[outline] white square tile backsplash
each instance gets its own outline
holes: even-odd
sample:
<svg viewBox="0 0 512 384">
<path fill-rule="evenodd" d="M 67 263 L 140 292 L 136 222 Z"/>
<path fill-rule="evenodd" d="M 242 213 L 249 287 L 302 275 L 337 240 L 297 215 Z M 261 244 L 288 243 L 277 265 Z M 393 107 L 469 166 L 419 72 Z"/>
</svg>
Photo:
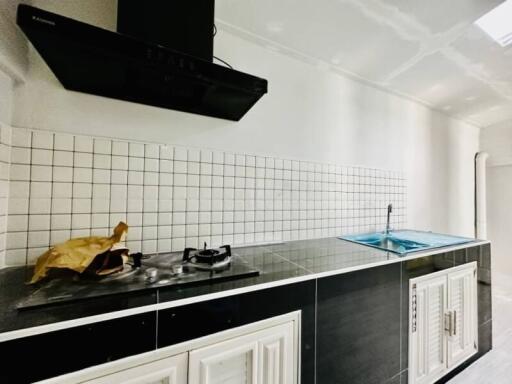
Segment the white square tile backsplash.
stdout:
<svg viewBox="0 0 512 384">
<path fill-rule="evenodd" d="M 204 242 L 214 246 L 227 244 L 241 245 L 332 236 L 348 233 L 379 230 L 385 226 L 387 203 L 394 203 L 393 227 L 404 227 L 406 219 L 406 180 L 401 173 L 391 171 L 223 152 L 145 143 L 140 143 L 13 128 L 12 135 L 2 127 L 0 169 L 0 261 L 4 256 L 7 266 L 31 263 L 51 245 L 66 240 L 71 236 L 108 235 L 119 221 L 126 221 L 130 227 L 126 245 L 133 251 L 150 253 L 182 250 L 186 246 L 198 247 Z"/>
</svg>

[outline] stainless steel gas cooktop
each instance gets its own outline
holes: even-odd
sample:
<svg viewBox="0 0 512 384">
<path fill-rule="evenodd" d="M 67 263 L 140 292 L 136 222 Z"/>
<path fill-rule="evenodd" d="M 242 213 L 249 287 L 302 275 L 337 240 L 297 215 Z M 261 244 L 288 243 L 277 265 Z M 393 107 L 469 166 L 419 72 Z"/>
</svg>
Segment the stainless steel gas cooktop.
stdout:
<svg viewBox="0 0 512 384">
<path fill-rule="evenodd" d="M 20 302 L 17 307 L 19 310 L 110 295 L 165 287 L 206 284 L 259 275 L 259 271 L 248 264 L 243 258 L 232 252 L 229 245 L 214 249 L 206 249 L 206 243 L 203 249 L 186 248 L 183 254 L 175 253 L 160 254 L 147 257 L 140 255 L 134 258 L 135 262 L 131 265 L 127 264 L 122 271 L 104 277 L 93 277 L 79 274 L 69 271 L 59 271 L 58 275 L 41 283 L 39 288 L 28 297 Z"/>
</svg>

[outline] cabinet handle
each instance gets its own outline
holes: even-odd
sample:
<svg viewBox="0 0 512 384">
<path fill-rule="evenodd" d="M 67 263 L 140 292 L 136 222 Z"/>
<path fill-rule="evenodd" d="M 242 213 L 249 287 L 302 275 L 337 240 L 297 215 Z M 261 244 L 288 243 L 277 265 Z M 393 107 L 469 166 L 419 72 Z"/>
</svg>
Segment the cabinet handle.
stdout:
<svg viewBox="0 0 512 384">
<path fill-rule="evenodd" d="M 456 335 L 457 333 L 457 311 L 454 310 L 453 313 L 453 335 Z"/>
<path fill-rule="evenodd" d="M 417 291 L 416 284 L 413 284 L 412 291 L 412 301 L 411 305 L 412 309 L 412 324 L 411 329 L 412 327 L 412 333 L 415 333 L 417 329 Z"/>
<path fill-rule="evenodd" d="M 453 312 L 449 311 L 443 315 L 446 317 L 444 318 L 445 324 L 445 331 L 448 331 L 449 336 L 452 336 L 452 313 Z"/>
</svg>

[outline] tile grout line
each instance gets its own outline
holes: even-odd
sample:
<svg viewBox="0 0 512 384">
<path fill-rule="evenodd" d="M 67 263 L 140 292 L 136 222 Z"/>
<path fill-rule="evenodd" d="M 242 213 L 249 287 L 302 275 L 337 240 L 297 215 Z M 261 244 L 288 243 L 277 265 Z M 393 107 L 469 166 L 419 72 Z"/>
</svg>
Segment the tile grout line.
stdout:
<svg viewBox="0 0 512 384">
<path fill-rule="evenodd" d="M 159 145 L 155 148 L 157 148 L 157 161 L 156 163 L 158 168 L 156 172 L 157 182 L 155 187 L 156 191 L 156 200 L 155 205 L 156 203 L 155 213 L 156 221 L 155 225 L 156 235 L 156 254 L 159 254 L 163 252 L 161 245 L 161 240 L 162 240 L 159 228 L 160 226 L 160 211 L 161 213 L 160 204 L 161 197 L 160 195 L 161 181 L 162 181 L 160 164 L 161 160 L 161 149 Z M 155 172 L 154 170 L 151 172 Z"/>
<path fill-rule="evenodd" d="M 109 193 L 108 191 L 107 206 L 108 217 L 107 224 L 107 232 L 110 233 L 113 231 L 111 219 L 112 215 L 111 209 L 112 193 L 112 186 L 114 185 L 112 180 L 113 170 L 112 163 L 111 165 L 110 176 L 110 180 L 108 188 Z M 111 144 L 111 148 L 113 154 L 114 141 L 112 139 Z M 105 197 L 101 198 L 103 199 L 97 199 L 100 201 L 105 199 Z M 126 176 L 128 179 L 128 172 L 127 170 Z M 93 211 L 96 211 L 94 210 L 94 206 L 93 205 Z M 129 200 L 127 200 L 126 205 L 128 201 Z M 103 208 L 102 211 L 104 210 Z"/>
<path fill-rule="evenodd" d="M 299 264 L 286 258 L 280 254 L 273 251 L 274 250 L 268 249 L 267 249 L 270 253 L 279 257 L 284 260 L 309 273 L 316 273 Z"/>
<path fill-rule="evenodd" d="M 159 225 L 159 212 L 160 190 L 161 181 L 160 178 L 160 148 L 161 147 L 157 146 L 157 156 L 156 161 L 157 167 L 156 176 L 157 178 L 156 185 L 152 186 L 156 191 L 155 201 L 156 207 L 153 214 L 155 215 L 154 222 L 154 229 L 156 232 L 155 249 L 157 254 L 161 253 L 160 252 L 159 241 L 160 243 L 160 234 L 158 229 Z M 156 173 L 153 169 L 150 173 Z M 153 157 L 151 160 L 156 160 Z M 146 165 L 145 167 L 145 173 L 146 171 Z M 152 163 L 150 160 L 150 165 Z M 147 143 L 145 147 L 148 145 Z M 146 163 L 146 158 L 145 161 Z"/>
<path fill-rule="evenodd" d="M 51 153 L 52 157 L 50 169 L 50 194 L 49 198 L 50 202 L 49 223 L 48 242 L 48 248 L 51 248 L 52 244 L 52 233 L 53 227 L 52 223 L 53 211 L 53 197 L 54 181 L 55 159 L 55 134 L 52 134 L 52 151 Z"/>
<path fill-rule="evenodd" d="M 173 245 L 174 239 L 173 235 L 174 231 L 174 227 L 173 223 L 174 217 L 174 197 L 175 173 L 174 165 L 175 167 L 175 147 L 171 145 L 171 156 L 170 154 L 171 159 L 169 160 L 171 163 L 171 173 L 170 171 L 172 181 L 171 182 L 170 190 L 172 195 L 170 201 L 171 209 L 169 225 L 170 229 L 170 240 L 171 252 L 174 248 Z"/>
<path fill-rule="evenodd" d="M 136 171 L 142 174 L 142 180 L 141 184 L 142 192 L 142 227 L 141 232 L 142 230 L 141 243 L 141 252 L 144 253 L 145 251 L 145 245 L 147 241 L 146 238 L 145 230 L 147 227 L 145 226 L 146 220 L 146 210 L 145 203 L 146 199 L 145 176 L 145 159 L 146 149 L 145 144 L 139 144 L 142 145 L 143 151 L 142 161 L 143 163 L 142 168 L 142 172 Z M 141 157 L 133 156 L 134 158 L 139 159 Z M 129 148 L 129 155 L 131 148 L 131 142 Z"/>
<path fill-rule="evenodd" d="M 26 246 L 25 261 L 25 265 L 29 265 L 29 249 L 30 251 L 29 242 L 30 225 L 31 211 L 31 201 L 32 173 L 33 149 L 33 143 L 34 133 L 30 131 L 29 158 L 29 176 L 27 184 L 28 186 L 28 194 L 27 217 L 27 224 L 26 222 L 27 232 L 25 237 L 26 239 Z"/>
<path fill-rule="evenodd" d="M 92 149 L 91 176 L 89 202 L 89 229 L 88 227 L 89 232 L 89 236 L 93 236 L 93 219 L 94 213 L 92 209 L 92 201 L 93 191 L 95 182 L 94 180 L 96 167 L 96 143 L 98 139 L 97 138 L 93 138 Z M 95 183 L 98 184 L 100 183 Z"/>
<path fill-rule="evenodd" d="M 126 180 L 125 184 L 126 186 L 126 198 L 125 207 L 127 224 L 128 224 L 129 204 L 129 177 L 128 164 L 125 170 L 116 170 L 119 172 L 125 172 Z M 111 154 L 110 177 L 110 185 L 113 184 L 112 180 L 112 176 L 114 172 L 113 166 L 114 146 L 114 140 L 110 140 L 111 151 L 110 149 Z M 111 217 L 109 213 L 108 220 L 108 233 L 113 232 L 113 226 L 111 222 Z M 128 246 L 129 238 L 129 230 L 126 235 L 125 243 L 127 248 L 131 248 Z M 111 193 L 109 193 L 109 211 L 110 209 L 110 201 L 112 197 Z M 127 149 L 129 150 L 129 145 Z M 128 160 L 128 156 L 127 157 Z"/>
</svg>

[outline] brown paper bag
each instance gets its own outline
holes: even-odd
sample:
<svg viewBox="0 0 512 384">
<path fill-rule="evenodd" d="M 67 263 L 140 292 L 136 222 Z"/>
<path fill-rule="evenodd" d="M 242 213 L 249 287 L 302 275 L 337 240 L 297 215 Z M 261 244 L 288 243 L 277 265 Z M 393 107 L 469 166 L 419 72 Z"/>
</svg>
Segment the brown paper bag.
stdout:
<svg viewBox="0 0 512 384">
<path fill-rule="evenodd" d="M 125 247 L 118 243 L 113 245 L 112 248 L 101 254 L 97 255 L 88 267 L 84 270 L 83 274 L 89 274 L 93 276 L 103 276 L 112 274 L 123 270 L 125 264 L 129 258 L 129 250 Z"/>
<path fill-rule="evenodd" d="M 120 242 L 124 235 L 127 233 L 128 227 L 124 222 L 120 222 L 115 228 L 112 236 L 108 237 L 101 237 L 95 236 L 71 239 L 61 244 L 54 246 L 38 258 L 30 284 L 36 283 L 47 275 L 49 268 L 65 268 L 73 270 L 80 273 L 84 272 L 97 256 L 103 254 L 111 249 L 115 244 Z"/>
</svg>

